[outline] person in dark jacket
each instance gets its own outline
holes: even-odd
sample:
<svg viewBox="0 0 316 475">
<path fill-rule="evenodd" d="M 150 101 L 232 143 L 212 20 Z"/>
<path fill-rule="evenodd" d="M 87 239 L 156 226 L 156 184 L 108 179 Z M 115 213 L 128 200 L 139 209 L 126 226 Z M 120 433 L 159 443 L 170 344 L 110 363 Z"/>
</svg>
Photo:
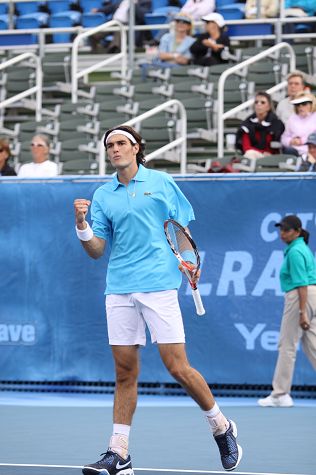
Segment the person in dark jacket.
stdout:
<svg viewBox="0 0 316 475">
<path fill-rule="evenodd" d="M 230 40 L 225 30 L 225 21 L 222 15 L 218 13 L 211 13 L 201 18 L 205 23 L 205 28 L 206 32 L 199 35 L 196 40 L 192 45 L 190 49 L 193 59 L 193 63 L 197 65 L 210 66 L 227 62 L 224 52 L 229 52 L 230 44 Z"/>
<path fill-rule="evenodd" d="M 255 97 L 254 107 L 255 111 L 243 122 L 237 132 L 236 139 L 236 146 L 243 154 L 246 158 L 253 159 L 258 159 L 266 155 L 270 155 L 280 153 L 280 139 L 285 128 L 283 123 L 275 114 L 272 100 L 270 95 L 265 92 L 258 92 Z"/>
<path fill-rule="evenodd" d="M 0 138 L 0 175 L 3 176 L 16 176 L 16 173 L 13 167 L 11 167 L 8 163 L 9 160 L 11 155 L 10 147 L 8 142 L 6 139 Z"/>
</svg>

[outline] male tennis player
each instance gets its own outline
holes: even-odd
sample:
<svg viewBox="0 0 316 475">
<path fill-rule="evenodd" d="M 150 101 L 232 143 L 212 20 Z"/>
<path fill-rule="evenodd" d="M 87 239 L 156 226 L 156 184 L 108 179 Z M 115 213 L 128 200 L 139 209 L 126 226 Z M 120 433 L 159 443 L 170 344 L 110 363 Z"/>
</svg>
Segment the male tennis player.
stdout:
<svg viewBox="0 0 316 475">
<path fill-rule="evenodd" d="M 96 259 L 103 255 L 107 240 L 112 244 L 107 273 L 106 293 L 106 310 L 109 340 L 115 362 L 116 382 L 114 405 L 113 433 L 107 451 L 102 459 L 83 468 L 84 475 L 95 475 L 99 473 L 106 475 L 134 475 L 128 449 L 130 428 L 137 403 L 137 382 L 139 370 L 139 346 L 146 344 L 145 325 L 149 330 L 152 342 L 157 343 L 162 361 L 170 373 L 197 403 L 205 414 L 219 449 L 224 470 L 234 470 L 242 458 L 242 448 L 236 443 L 237 425 L 222 414 L 206 382 L 200 373 L 190 366 L 186 355 L 183 323 L 178 301 L 177 290 L 181 283 L 181 274 L 165 237 L 163 224 L 166 219 L 173 218 L 185 227 L 194 219 L 193 209 L 170 175 L 159 171 L 146 169 L 141 136 L 132 127 L 120 126 L 106 132 L 104 142 L 109 160 L 117 172 L 112 181 L 103 185 L 94 192 L 91 210 L 92 230 L 85 218 L 91 201 L 77 198 L 74 203 L 77 235 L 89 256 Z"/>
</svg>

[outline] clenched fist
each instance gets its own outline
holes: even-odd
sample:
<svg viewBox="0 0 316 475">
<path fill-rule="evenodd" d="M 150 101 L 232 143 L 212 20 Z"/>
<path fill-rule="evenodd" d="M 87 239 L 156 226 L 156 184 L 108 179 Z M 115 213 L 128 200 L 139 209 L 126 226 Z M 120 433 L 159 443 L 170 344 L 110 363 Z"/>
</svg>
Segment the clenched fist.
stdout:
<svg viewBox="0 0 316 475">
<path fill-rule="evenodd" d="M 86 227 L 85 218 L 88 212 L 91 202 L 90 200 L 82 199 L 75 199 L 74 202 L 75 218 L 78 229 L 85 229 Z"/>
</svg>

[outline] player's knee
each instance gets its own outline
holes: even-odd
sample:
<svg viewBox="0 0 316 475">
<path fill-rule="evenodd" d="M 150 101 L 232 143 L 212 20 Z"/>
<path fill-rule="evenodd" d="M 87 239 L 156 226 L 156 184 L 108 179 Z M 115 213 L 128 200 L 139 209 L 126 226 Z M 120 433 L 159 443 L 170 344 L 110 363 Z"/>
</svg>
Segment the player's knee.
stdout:
<svg viewBox="0 0 316 475">
<path fill-rule="evenodd" d="M 117 383 L 124 384 L 133 384 L 133 382 L 137 380 L 138 376 L 138 371 L 137 367 L 135 367 L 127 365 L 122 366 L 117 364 L 116 369 L 116 379 Z"/>
</svg>

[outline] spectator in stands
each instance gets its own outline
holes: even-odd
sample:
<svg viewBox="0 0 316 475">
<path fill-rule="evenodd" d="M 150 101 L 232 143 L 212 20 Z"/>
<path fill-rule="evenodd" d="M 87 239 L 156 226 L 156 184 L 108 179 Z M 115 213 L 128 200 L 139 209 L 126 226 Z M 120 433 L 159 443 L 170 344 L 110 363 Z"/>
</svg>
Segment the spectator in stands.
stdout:
<svg viewBox="0 0 316 475">
<path fill-rule="evenodd" d="M 281 136 L 284 131 L 284 124 L 276 115 L 273 110 L 273 103 L 270 95 L 265 92 L 258 92 L 255 97 L 254 108 L 254 113 L 247 118 L 241 125 L 237 132 L 236 139 L 236 147 L 243 153 L 246 158 L 253 159 L 259 159 L 266 155 L 271 155 L 279 152 L 281 147 L 280 140 Z"/>
<path fill-rule="evenodd" d="M 308 136 L 306 144 L 308 147 L 308 151 L 306 155 L 303 155 L 298 166 L 298 170 L 296 171 L 305 172 L 316 172 L 316 128 L 315 131 Z"/>
<path fill-rule="evenodd" d="M 185 14 L 190 16 L 194 21 L 199 21 L 202 17 L 214 12 L 216 4 L 214 0 L 186 0 L 180 11 L 181 14 Z"/>
<path fill-rule="evenodd" d="M 33 162 L 24 164 L 21 166 L 18 172 L 18 176 L 23 178 L 26 177 L 36 177 L 40 178 L 53 177 L 58 175 L 58 168 L 57 164 L 49 160 L 49 155 L 50 145 L 49 138 L 45 135 L 39 134 L 32 137 L 31 150 L 33 158 Z"/>
<path fill-rule="evenodd" d="M 287 246 L 284 253 L 284 258 L 280 273 L 281 290 L 286 294 L 279 339 L 278 356 L 272 383 L 273 390 L 269 396 L 258 400 L 258 404 L 263 407 L 293 407 L 293 400 L 290 394 L 298 346 L 301 340 L 305 354 L 316 371 L 316 268 L 314 255 L 308 245 L 309 233 L 302 226 L 301 220 L 296 215 L 288 215 L 274 225 L 280 228 L 280 238 Z"/>
<path fill-rule="evenodd" d="M 195 40 L 191 35 L 192 29 L 192 20 L 189 16 L 182 14 L 177 14 L 174 19 L 175 27 L 169 33 L 165 33 L 162 37 L 158 49 L 158 56 L 149 63 L 145 62 L 140 64 L 144 81 L 149 70 L 153 68 L 174 68 L 189 64 L 192 57 L 190 50 L 190 47 Z"/>
<path fill-rule="evenodd" d="M 226 32 L 225 21 L 222 15 L 218 13 L 212 13 L 201 18 L 205 23 L 205 33 L 200 34 L 190 48 L 193 58 L 193 63 L 197 65 L 210 66 L 227 62 L 222 53 L 230 49 L 230 40 Z"/>
<path fill-rule="evenodd" d="M 158 59 L 153 61 L 154 66 L 175 67 L 188 64 L 191 58 L 190 48 L 195 40 L 191 35 L 192 31 L 192 19 L 187 15 L 183 14 L 179 14 L 174 17 L 175 30 L 164 34 L 161 39 L 158 50 Z"/>
<path fill-rule="evenodd" d="M 285 130 L 281 138 L 281 140 L 283 147 L 283 152 L 293 154 L 297 156 L 307 153 L 307 147 L 306 143 L 308 135 L 314 131 L 316 126 L 316 99 L 314 94 L 303 92 L 298 93 L 294 100 L 292 100 L 292 104 L 294 105 L 295 111 L 289 118 L 285 125 Z"/>
<path fill-rule="evenodd" d="M 272 18 L 277 16 L 279 11 L 279 2 L 276 0 L 260 0 L 260 11 L 258 12 L 257 4 L 258 4 L 257 0 L 246 0 L 245 9 L 245 16 L 247 19 L 260 18 Z"/>
<path fill-rule="evenodd" d="M 294 113 L 294 106 L 291 102 L 295 97 L 298 93 L 304 91 L 305 87 L 305 82 L 304 78 L 303 73 L 298 71 L 294 71 L 288 75 L 287 80 L 288 84 L 287 88 L 288 96 L 281 100 L 278 104 L 276 108 L 276 112 L 277 116 L 281 119 L 284 124 L 286 123 L 292 113 Z"/>
<path fill-rule="evenodd" d="M 261 0 L 260 5 L 260 10 L 258 13 L 257 4 L 257 0 L 247 0 L 245 6 L 245 16 L 247 19 L 260 18 L 272 18 L 278 16 L 279 6 L 279 2 L 275 0 Z"/>
<path fill-rule="evenodd" d="M 6 139 L 2 138 L 0 138 L 0 176 L 16 176 L 16 173 L 13 167 L 12 167 L 8 164 L 11 154 L 9 143 Z"/>
<path fill-rule="evenodd" d="M 94 8 L 90 12 L 104 12 L 106 15 L 113 14 L 112 19 L 119 21 L 124 24 L 128 24 L 129 16 L 129 0 L 123 0 L 119 2 L 104 2 L 104 6 L 98 9 Z M 113 39 L 107 47 L 103 47 L 101 43 L 104 38 L 108 36 L 108 32 L 104 33 L 101 32 L 92 36 L 91 40 L 92 51 L 96 52 L 115 53 L 120 51 L 120 33 L 116 31 L 113 35 Z M 145 25 L 145 14 L 151 12 L 152 4 L 151 0 L 134 0 L 135 6 L 135 25 Z M 152 35 L 149 31 L 143 32 L 139 31 L 135 33 L 135 40 L 136 46 L 142 46 L 143 38 L 150 40 Z"/>
<path fill-rule="evenodd" d="M 316 13 L 316 5 L 315 0 L 285 0 L 284 7 L 284 17 L 293 17 L 302 18 L 310 16 L 314 16 Z M 284 25 L 284 33 L 295 33 L 297 23 L 288 23 Z M 314 24 L 310 23 L 306 23 L 306 30 L 311 31 L 315 30 Z"/>
<path fill-rule="evenodd" d="M 314 16 L 314 15 L 316 11 L 316 7 L 315 0 L 285 0 L 284 7 L 284 12 L 285 16 L 299 17 Z"/>
</svg>

